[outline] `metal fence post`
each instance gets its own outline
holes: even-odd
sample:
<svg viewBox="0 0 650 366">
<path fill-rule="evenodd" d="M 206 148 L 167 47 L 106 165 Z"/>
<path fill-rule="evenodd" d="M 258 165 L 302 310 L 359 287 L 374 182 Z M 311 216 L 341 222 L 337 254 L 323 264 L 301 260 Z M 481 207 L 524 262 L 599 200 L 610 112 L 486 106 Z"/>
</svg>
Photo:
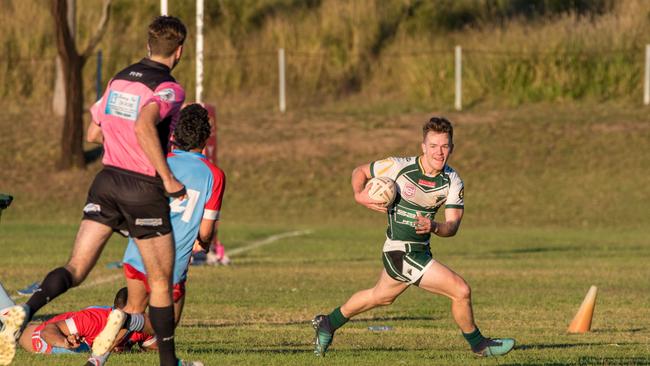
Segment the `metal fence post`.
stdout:
<svg viewBox="0 0 650 366">
<path fill-rule="evenodd" d="M 283 47 L 278 50 L 278 56 L 279 78 L 279 106 L 280 112 L 284 113 L 286 109 L 285 82 L 285 53 Z"/>
<path fill-rule="evenodd" d="M 456 45 L 455 48 L 455 110 L 462 110 L 462 53 L 461 46 Z"/>
<path fill-rule="evenodd" d="M 645 79 L 643 85 L 643 104 L 647 105 L 650 104 L 650 43 L 645 46 Z"/>
<path fill-rule="evenodd" d="M 196 71 L 195 69 L 196 75 L 195 98 L 197 103 L 202 103 L 203 83 L 203 73 L 204 43 L 203 32 L 204 0 L 196 0 Z"/>
</svg>

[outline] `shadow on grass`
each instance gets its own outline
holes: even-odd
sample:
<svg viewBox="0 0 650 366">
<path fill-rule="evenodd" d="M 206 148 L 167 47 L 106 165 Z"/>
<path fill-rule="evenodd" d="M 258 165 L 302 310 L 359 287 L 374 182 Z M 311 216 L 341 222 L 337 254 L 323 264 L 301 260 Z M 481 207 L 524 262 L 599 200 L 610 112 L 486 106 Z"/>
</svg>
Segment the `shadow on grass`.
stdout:
<svg viewBox="0 0 650 366">
<path fill-rule="evenodd" d="M 627 342 L 625 343 L 619 343 L 615 344 L 609 343 L 572 343 L 542 344 L 532 344 L 526 345 L 526 344 L 515 346 L 515 350 L 525 350 L 548 349 L 564 349 L 580 347 L 589 346 L 610 346 L 633 345 L 643 344 L 642 343 L 634 342 Z"/>
<path fill-rule="evenodd" d="M 567 246 L 554 246 L 552 247 L 538 247 L 522 248 L 518 248 L 507 250 L 501 250 L 492 252 L 492 253 L 505 254 L 522 254 L 539 253 L 556 252 L 560 252 L 575 251 L 581 249 L 577 247 Z"/>
<path fill-rule="evenodd" d="M 234 327 L 257 326 L 263 325 L 276 326 L 307 325 L 311 325 L 311 320 L 295 320 L 297 321 L 279 322 L 258 321 L 244 322 L 212 323 L 209 321 L 182 321 L 179 326 L 191 328 L 219 328 Z M 363 318 L 350 320 L 350 323 L 384 322 L 389 321 L 421 321 L 438 320 L 442 317 L 406 316 L 388 316 L 386 317 L 381 317 Z"/>
<path fill-rule="evenodd" d="M 627 329 L 607 328 L 603 328 L 601 329 L 592 329 L 591 332 L 598 333 L 635 333 L 643 331 L 644 331 L 648 328 L 631 328 Z"/>
<path fill-rule="evenodd" d="M 311 348 L 311 344 L 302 344 L 301 347 L 309 346 L 310 348 L 278 348 L 268 349 L 264 348 L 250 349 L 230 349 L 206 346 L 207 347 L 197 347 L 193 346 L 190 351 L 193 353 L 201 353 L 212 354 L 216 353 L 237 355 L 250 354 L 283 354 L 287 355 L 296 354 L 313 354 L 313 349 Z M 410 349 L 402 348 L 389 347 L 385 348 L 375 348 L 362 350 L 360 351 L 375 352 L 408 352 L 419 351 L 416 349 Z M 350 355 L 344 350 L 338 350 L 337 353 L 346 355 Z M 355 353 L 360 352 L 357 349 Z"/>
<path fill-rule="evenodd" d="M 650 366 L 650 359 L 639 357 L 579 357 L 577 361 L 573 361 L 569 364 L 582 365 L 609 365 L 613 366 L 618 365 L 627 365 Z M 552 362 L 548 363 L 524 363 L 528 366 L 564 366 L 568 364 L 565 362 Z M 521 365 L 521 363 L 514 364 L 499 364 L 502 366 L 510 366 Z"/>
<path fill-rule="evenodd" d="M 270 349 L 227 349 L 215 347 L 192 347 L 190 352 L 200 354 L 202 353 L 207 354 L 212 354 L 216 353 L 223 354 L 239 355 L 250 354 L 284 354 L 288 355 L 293 354 L 302 354 L 313 353 L 313 350 L 309 349 L 286 348 Z"/>
</svg>

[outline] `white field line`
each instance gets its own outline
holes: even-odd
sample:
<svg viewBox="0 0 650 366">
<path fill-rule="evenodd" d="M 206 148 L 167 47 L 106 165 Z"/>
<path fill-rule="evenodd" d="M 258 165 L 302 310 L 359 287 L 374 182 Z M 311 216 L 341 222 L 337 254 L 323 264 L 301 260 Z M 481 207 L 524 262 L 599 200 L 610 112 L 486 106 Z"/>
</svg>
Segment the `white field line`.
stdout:
<svg viewBox="0 0 650 366">
<path fill-rule="evenodd" d="M 85 282 L 78 287 L 80 289 L 84 289 L 91 288 L 95 286 L 116 281 L 123 277 L 123 273 L 121 270 L 120 273 L 101 277 L 92 281 Z M 22 297 L 24 298 L 28 298 L 28 296 L 14 295 L 10 297 L 14 301 Z"/>
<path fill-rule="evenodd" d="M 121 278 L 123 278 L 123 272 L 120 268 L 119 273 L 120 274 L 114 274 L 109 276 L 101 277 L 92 281 L 87 282 L 82 284 L 77 288 L 81 289 L 84 289 L 93 287 L 99 285 L 113 282 Z"/>
<path fill-rule="evenodd" d="M 311 230 L 299 230 L 297 231 L 287 232 L 274 235 L 268 237 L 251 243 L 247 245 L 227 251 L 227 253 L 230 257 L 257 248 L 270 244 L 282 239 L 312 234 L 314 232 Z"/>
<path fill-rule="evenodd" d="M 294 231 L 277 234 L 251 243 L 247 245 L 227 251 L 227 253 L 231 256 L 246 252 L 250 250 L 271 244 L 282 239 L 312 234 L 313 230 L 297 230 L 299 231 Z M 92 281 L 84 283 L 77 288 L 81 289 L 85 289 L 94 287 L 99 285 L 113 282 L 123 277 L 123 273 L 121 270 L 120 273 L 101 277 Z M 23 296 L 10 296 L 14 301 Z"/>
</svg>

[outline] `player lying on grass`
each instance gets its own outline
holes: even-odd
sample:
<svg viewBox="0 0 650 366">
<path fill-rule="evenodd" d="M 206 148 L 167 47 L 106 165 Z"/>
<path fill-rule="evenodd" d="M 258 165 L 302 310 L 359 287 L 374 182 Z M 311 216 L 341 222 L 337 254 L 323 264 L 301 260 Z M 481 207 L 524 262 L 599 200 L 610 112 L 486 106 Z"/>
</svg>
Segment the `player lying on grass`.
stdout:
<svg viewBox="0 0 650 366">
<path fill-rule="evenodd" d="M 95 339 L 104 327 L 113 308 L 109 307 L 93 306 L 79 311 L 60 314 L 40 324 L 28 324 L 19 339 L 19 344 L 29 352 L 47 354 L 78 353 L 89 352 Z M 125 336 L 118 346 L 120 349 L 129 348 L 130 344 L 139 343 L 142 349 L 148 350 L 157 349 L 155 338 L 151 335 L 140 332 L 131 332 Z M 117 293 L 114 302 L 114 308 L 118 309 L 125 307 L 127 300 L 127 288 L 122 288 Z"/>
<path fill-rule="evenodd" d="M 359 204 L 380 212 L 388 213 L 388 227 L 383 250 L 383 261 L 384 267 L 376 284 L 373 288 L 357 292 L 341 306 L 336 308 L 328 315 L 319 315 L 314 318 L 313 325 L 316 330 L 315 343 L 315 355 L 323 356 L 332 342 L 335 331 L 342 326 L 352 317 L 379 306 L 389 305 L 412 284 L 428 292 L 445 296 L 451 299 L 452 315 L 474 353 L 480 356 L 504 355 L 514 347 L 514 339 L 490 339 L 482 336 L 474 321 L 470 288 L 462 277 L 441 263 L 432 258 L 429 241 L 432 233 L 439 237 L 453 237 L 459 228 L 464 209 L 463 184 L 457 172 L 447 165 L 447 161 L 453 150 L 453 127 L 447 119 L 434 117 L 423 125 L 422 155 L 417 157 L 399 158 L 393 157 L 359 166 L 353 172 L 351 181 L 355 199 Z M 387 177 L 396 182 L 398 194 L 393 204 L 388 210 L 377 202 L 369 198 L 365 183 L 373 177 Z M 434 221 L 435 214 L 444 205 L 445 222 Z"/>
<path fill-rule="evenodd" d="M 197 103 L 184 108 L 181 112 L 179 121 L 174 132 L 173 144 L 177 147 L 168 155 L 168 163 L 174 175 L 185 185 L 188 198 L 183 200 L 174 199 L 170 202 L 171 220 L 175 242 L 175 260 L 173 278 L 173 293 L 175 320 L 177 324 L 180 319 L 184 302 L 185 289 L 188 267 L 193 248 L 196 241 L 206 250 L 208 249 L 218 221 L 225 185 L 225 177 L 222 171 L 207 160 L 201 152 L 211 132 L 207 111 Z M 130 238 L 123 260 L 129 295 L 127 304 L 123 310 L 114 309 L 110 317 L 117 319 L 126 319 L 125 313 L 138 314 L 144 312 L 148 302 L 149 288 L 145 267 L 135 242 Z M 93 350 L 101 349 L 93 357 L 98 357 L 112 348 L 123 326 L 123 320 L 113 323 L 108 323 L 98 340 L 102 345 L 96 344 Z M 152 332 L 148 318 L 144 317 L 144 332 Z"/>
</svg>

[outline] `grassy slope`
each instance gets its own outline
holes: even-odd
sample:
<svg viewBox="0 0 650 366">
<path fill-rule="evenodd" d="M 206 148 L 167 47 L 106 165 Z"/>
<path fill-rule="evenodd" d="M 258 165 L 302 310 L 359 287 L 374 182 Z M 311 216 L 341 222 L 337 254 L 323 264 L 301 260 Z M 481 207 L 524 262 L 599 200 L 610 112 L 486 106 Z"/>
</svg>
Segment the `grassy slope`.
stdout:
<svg viewBox="0 0 650 366">
<path fill-rule="evenodd" d="M 544 104 L 503 110 L 478 110 L 460 113 L 446 113 L 456 124 L 456 150 L 449 163 L 459 171 L 466 184 L 468 226 L 509 226 L 532 225 L 586 228 L 608 226 L 637 227 L 645 224 L 650 198 L 645 167 L 650 166 L 650 156 L 647 152 L 650 130 L 646 111 L 631 105 L 580 105 Z M 237 222 L 247 219 L 281 223 L 350 222 L 359 218 L 364 221 L 363 209 L 352 202 L 349 181 L 350 172 L 357 165 L 390 155 L 413 155 L 419 152 L 420 126 L 430 113 L 406 112 L 380 105 L 364 107 L 360 100 L 346 105 L 338 105 L 280 115 L 229 112 L 219 114 L 220 162 L 227 174 L 229 185 L 224 209 L 226 220 Z M 16 195 L 16 202 L 4 216 L 5 220 L 41 219 L 50 222 L 74 222 L 85 197 L 85 192 L 100 164 L 94 163 L 85 171 L 59 172 L 53 171 L 52 162 L 56 156 L 59 121 L 37 113 L 15 113 L 10 111 L 2 117 L 3 133 L 0 137 L 1 145 L 13 147 L 0 154 L 0 190 Z"/>
</svg>

